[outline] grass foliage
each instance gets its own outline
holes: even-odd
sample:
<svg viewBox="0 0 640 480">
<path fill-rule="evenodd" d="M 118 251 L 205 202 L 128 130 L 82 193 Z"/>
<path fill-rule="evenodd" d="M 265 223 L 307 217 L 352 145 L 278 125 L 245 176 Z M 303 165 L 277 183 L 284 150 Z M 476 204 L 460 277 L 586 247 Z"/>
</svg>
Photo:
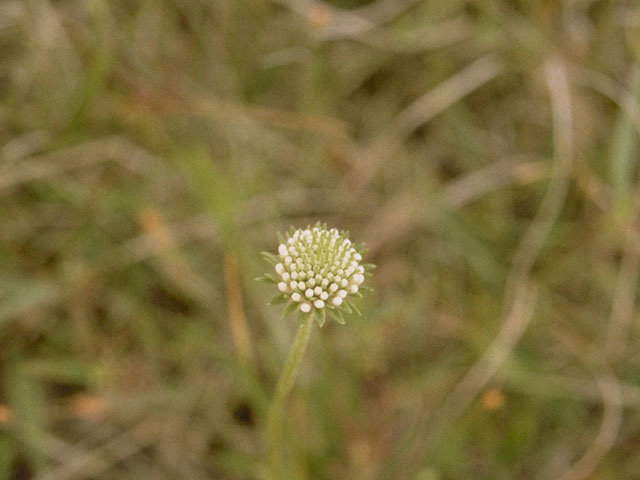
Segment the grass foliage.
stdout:
<svg viewBox="0 0 640 480">
<path fill-rule="evenodd" d="M 640 344 L 637 299 L 640 253 L 637 137 L 640 126 L 640 6 L 615 0 L 398 0 L 309 2 L 301 0 L 3 0 L 0 13 L 0 479 L 267 479 L 265 415 L 296 324 L 266 304 L 274 287 L 252 281 L 266 269 L 258 252 L 276 250 L 276 232 L 325 220 L 371 248 L 365 260 L 379 265 L 369 284 L 376 292 L 358 304 L 364 315 L 315 331 L 287 409 L 285 438 L 288 480 L 608 479 L 640 479 Z"/>
</svg>

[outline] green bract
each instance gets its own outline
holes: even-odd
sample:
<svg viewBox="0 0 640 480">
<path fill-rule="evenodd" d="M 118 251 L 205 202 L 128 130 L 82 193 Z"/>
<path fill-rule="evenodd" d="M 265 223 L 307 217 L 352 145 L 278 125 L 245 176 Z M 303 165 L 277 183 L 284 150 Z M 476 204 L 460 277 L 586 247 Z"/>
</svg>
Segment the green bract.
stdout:
<svg viewBox="0 0 640 480">
<path fill-rule="evenodd" d="M 361 296 L 362 284 L 373 265 L 361 264 L 363 247 L 354 245 L 348 238 L 348 232 L 341 232 L 334 228 L 328 230 L 325 225 L 318 225 L 296 230 L 292 228 L 285 238 L 280 236 L 281 243 L 278 248 L 278 255 L 263 252 L 264 258 L 274 265 L 276 275 L 267 274 L 264 278 L 276 284 L 281 293 L 269 303 L 288 303 L 286 310 L 287 314 L 297 311 L 303 315 L 313 314 L 321 327 L 324 323 L 327 313 L 340 323 L 344 323 L 343 313 L 360 312 L 350 301 L 350 297 Z"/>
</svg>

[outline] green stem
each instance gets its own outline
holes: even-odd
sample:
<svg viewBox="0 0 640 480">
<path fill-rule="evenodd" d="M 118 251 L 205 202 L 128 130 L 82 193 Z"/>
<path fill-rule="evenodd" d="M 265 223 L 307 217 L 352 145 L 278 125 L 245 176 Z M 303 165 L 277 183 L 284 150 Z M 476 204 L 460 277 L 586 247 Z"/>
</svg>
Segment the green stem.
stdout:
<svg viewBox="0 0 640 480">
<path fill-rule="evenodd" d="M 275 394 L 268 413 L 267 426 L 267 431 L 269 443 L 271 468 L 271 480 L 281 480 L 287 478 L 283 473 L 282 455 L 283 451 L 282 446 L 282 441 L 284 410 L 286 400 L 295 380 L 296 375 L 302 360 L 310 337 L 314 320 L 313 315 L 308 315 L 306 320 L 299 328 L 293 343 L 290 349 L 288 358 L 277 384 Z"/>
</svg>

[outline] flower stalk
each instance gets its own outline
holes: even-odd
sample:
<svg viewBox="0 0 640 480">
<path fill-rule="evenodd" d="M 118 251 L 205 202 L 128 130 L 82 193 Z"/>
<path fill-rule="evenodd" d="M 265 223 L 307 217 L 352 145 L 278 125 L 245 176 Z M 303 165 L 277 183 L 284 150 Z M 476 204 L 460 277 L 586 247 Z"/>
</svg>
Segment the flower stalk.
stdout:
<svg viewBox="0 0 640 480">
<path fill-rule="evenodd" d="M 303 357 L 306 350 L 313 326 L 313 317 L 309 315 L 306 320 L 299 328 L 289 353 L 287 361 L 278 381 L 275 394 L 268 413 L 267 422 L 267 430 L 269 442 L 272 480 L 280 480 L 285 479 L 282 460 L 283 446 L 282 437 L 284 425 L 284 417 L 286 400 L 292 388 Z"/>
</svg>

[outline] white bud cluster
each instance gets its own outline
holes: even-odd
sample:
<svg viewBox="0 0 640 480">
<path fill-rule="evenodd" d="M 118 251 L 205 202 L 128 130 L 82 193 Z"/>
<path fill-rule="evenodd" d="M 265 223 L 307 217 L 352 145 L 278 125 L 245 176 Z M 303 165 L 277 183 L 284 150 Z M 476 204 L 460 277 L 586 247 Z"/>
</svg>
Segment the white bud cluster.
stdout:
<svg viewBox="0 0 640 480">
<path fill-rule="evenodd" d="M 279 277 L 278 290 L 289 295 L 292 301 L 299 304 L 299 310 L 305 313 L 311 312 L 314 308 L 320 310 L 330 305 L 340 307 L 346 297 L 357 293 L 365 278 L 365 269 L 360 263 L 362 257 L 351 244 L 350 240 L 346 238 L 336 229 L 327 230 L 320 227 L 298 229 L 291 235 L 278 248 L 280 262 L 275 265 L 275 270 Z"/>
</svg>

